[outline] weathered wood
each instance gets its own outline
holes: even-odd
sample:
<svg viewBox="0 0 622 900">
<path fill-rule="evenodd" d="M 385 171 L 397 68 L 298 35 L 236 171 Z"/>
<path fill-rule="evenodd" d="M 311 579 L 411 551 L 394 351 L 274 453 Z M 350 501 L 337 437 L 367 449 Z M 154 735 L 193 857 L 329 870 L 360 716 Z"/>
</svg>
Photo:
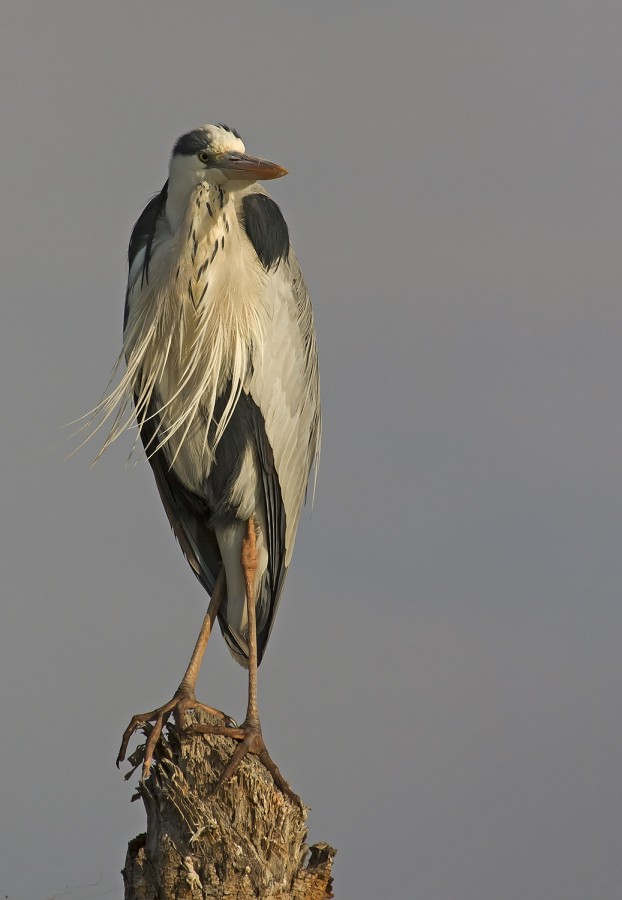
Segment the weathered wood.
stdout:
<svg viewBox="0 0 622 900">
<path fill-rule="evenodd" d="M 180 740 L 176 729 L 170 725 L 167 740 L 159 743 L 149 779 L 139 785 L 137 796 L 142 797 L 147 815 L 147 832 L 129 843 L 124 872 L 126 900 L 258 900 L 321 900 L 332 897 L 331 865 L 336 851 L 326 844 L 317 844 L 309 849 L 305 843 L 307 814 L 289 801 L 275 786 L 271 777 L 255 756 L 246 757 L 231 781 L 212 794 L 212 788 L 234 749 L 235 741 L 223 736 L 185 736 Z M 140 749 L 131 757 L 134 764 L 140 762 Z M 200 714 L 200 721 L 211 721 L 204 714 Z"/>
</svg>

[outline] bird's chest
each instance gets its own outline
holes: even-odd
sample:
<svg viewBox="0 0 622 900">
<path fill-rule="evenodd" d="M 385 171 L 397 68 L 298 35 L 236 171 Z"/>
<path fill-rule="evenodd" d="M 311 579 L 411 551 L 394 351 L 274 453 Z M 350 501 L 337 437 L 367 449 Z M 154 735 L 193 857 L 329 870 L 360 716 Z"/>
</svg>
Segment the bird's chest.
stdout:
<svg viewBox="0 0 622 900">
<path fill-rule="evenodd" d="M 233 413 L 252 366 L 252 359 L 261 342 L 262 279 L 254 272 L 246 240 L 231 203 L 222 189 L 199 186 L 192 197 L 184 220 L 167 254 L 162 254 L 160 278 L 166 313 L 159 324 L 168 348 L 154 379 L 155 404 L 158 411 L 162 446 L 170 464 L 188 489 L 201 493 L 214 463 L 216 448 Z"/>
</svg>

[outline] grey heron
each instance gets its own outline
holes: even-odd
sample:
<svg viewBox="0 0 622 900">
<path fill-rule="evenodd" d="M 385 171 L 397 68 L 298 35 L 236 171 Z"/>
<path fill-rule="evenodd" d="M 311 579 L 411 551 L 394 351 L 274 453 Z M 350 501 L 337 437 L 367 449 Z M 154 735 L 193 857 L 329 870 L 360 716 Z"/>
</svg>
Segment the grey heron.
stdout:
<svg viewBox="0 0 622 900">
<path fill-rule="evenodd" d="M 312 311 L 308 294 L 281 211 L 258 181 L 287 175 L 285 168 L 247 153 L 238 132 L 224 124 L 200 126 L 178 138 L 171 155 L 168 180 L 139 216 L 130 239 L 122 354 L 127 366 L 124 375 L 98 408 L 104 419 L 118 411 L 105 447 L 136 420 L 168 519 L 191 568 L 211 599 L 189 666 L 173 698 L 163 706 L 133 717 L 123 736 L 117 764 L 124 759 L 132 733 L 147 722 L 153 723 L 145 748 L 142 777 L 147 776 L 163 725 L 172 713 L 181 727 L 186 709 L 199 707 L 223 717 L 222 713 L 197 701 L 195 691 L 199 668 L 216 617 L 232 656 L 248 669 L 248 700 L 246 718 L 240 727 L 226 717 L 223 725 L 194 725 L 192 731 L 230 735 L 239 742 L 215 789 L 229 779 L 246 753 L 257 753 L 284 794 L 299 802 L 267 752 L 262 735 L 257 703 L 257 668 L 265 652 L 289 566 L 310 471 L 318 457 L 321 428 L 317 355 Z"/>
</svg>

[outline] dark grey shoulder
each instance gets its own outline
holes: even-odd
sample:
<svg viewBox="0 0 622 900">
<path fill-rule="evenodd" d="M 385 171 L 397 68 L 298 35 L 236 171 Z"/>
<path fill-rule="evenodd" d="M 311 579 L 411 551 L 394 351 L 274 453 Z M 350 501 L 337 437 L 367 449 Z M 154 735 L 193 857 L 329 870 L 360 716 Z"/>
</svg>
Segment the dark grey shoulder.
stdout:
<svg viewBox="0 0 622 900">
<path fill-rule="evenodd" d="M 167 180 L 161 192 L 151 199 L 139 217 L 133 229 L 130 239 L 128 250 L 128 261 L 130 270 L 137 255 L 143 248 L 147 248 L 145 259 L 145 270 L 148 270 L 149 258 L 151 246 L 155 232 L 158 218 L 166 204 L 168 188 Z"/>
<path fill-rule="evenodd" d="M 267 271 L 278 266 L 281 260 L 287 261 L 290 247 L 288 227 L 278 206 L 269 196 L 260 193 L 246 194 L 242 199 L 243 223 L 247 234 L 262 264 Z"/>
<path fill-rule="evenodd" d="M 162 213 L 166 204 L 168 189 L 168 180 L 161 192 L 152 198 L 142 212 L 134 226 L 131 235 L 128 250 L 128 266 L 130 270 L 139 252 L 145 248 L 145 255 L 143 263 L 142 280 L 148 280 L 148 273 L 151 250 L 158 219 Z M 129 312 L 129 284 L 126 292 L 123 327 L 126 328 Z"/>
</svg>

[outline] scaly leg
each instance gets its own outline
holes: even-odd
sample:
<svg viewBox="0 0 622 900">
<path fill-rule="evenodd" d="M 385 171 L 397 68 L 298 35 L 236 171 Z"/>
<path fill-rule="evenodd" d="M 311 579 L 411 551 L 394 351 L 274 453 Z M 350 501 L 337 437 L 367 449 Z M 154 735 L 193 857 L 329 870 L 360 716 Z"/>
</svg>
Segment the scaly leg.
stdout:
<svg viewBox="0 0 622 900">
<path fill-rule="evenodd" d="M 154 723 L 146 743 L 143 762 L 143 779 L 148 777 L 154 751 L 164 725 L 172 712 L 178 728 L 182 729 L 184 714 L 188 709 L 199 708 L 214 715 L 222 717 L 229 723 L 233 721 L 221 711 L 205 705 L 197 701 L 195 695 L 196 684 L 203 657 L 223 596 L 225 585 L 224 569 L 221 569 L 216 580 L 210 603 L 206 614 L 189 664 L 175 695 L 169 702 L 154 710 L 145 713 L 134 715 L 124 733 L 116 762 L 118 767 L 124 758 L 130 740 L 134 732 L 142 725 L 148 722 Z"/>
<path fill-rule="evenodd" d="M 246 718 L 239 728 L 235 728 L 198 724 L 194 724 L 187 729 L 188 733 L 223 734 L 240 741 L 225 769 L 214 786 L 214 793 L 234 774 L 244 757 L 249 753 L 256 754 L 272 776 L 277 787 L 294 803 L 302 808 L 301 800 L 292 790 L 269 755 L 262 736 L 257 700 L 257 646 L 255 580 L 258 561 L 254 518 L 250 516 L 247 525 L 247 534 L 242 543 L 241 562 L 245 578 L 248 620 L 249 665 L 248 700 Z"/>
</svg>

